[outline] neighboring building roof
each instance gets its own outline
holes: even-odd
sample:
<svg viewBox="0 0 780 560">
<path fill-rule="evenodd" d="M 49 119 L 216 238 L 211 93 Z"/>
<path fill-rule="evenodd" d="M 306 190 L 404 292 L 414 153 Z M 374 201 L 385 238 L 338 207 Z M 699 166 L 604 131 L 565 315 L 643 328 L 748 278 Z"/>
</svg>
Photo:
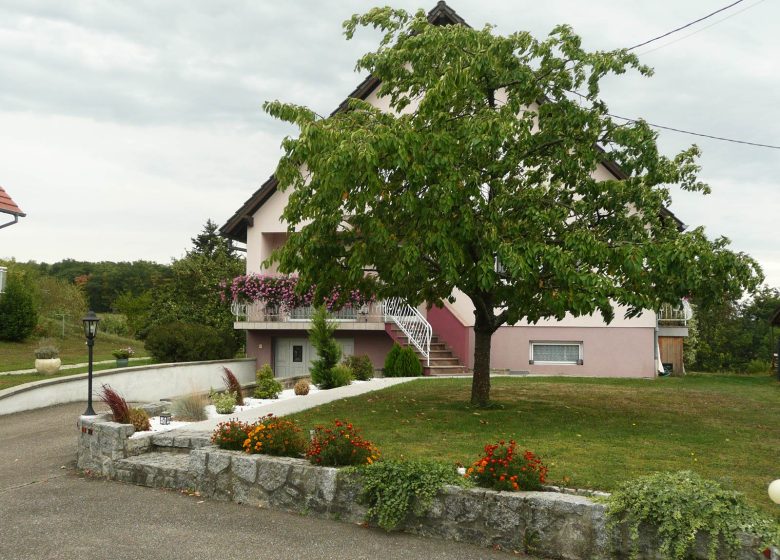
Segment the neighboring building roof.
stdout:
<svg viewBox="0 0 780 560">
<path fill-rule="evenodd" d="M 246 243 L 247 239 L 247 228 L 253 226 L 253 217 L 256 212 L 276 191 L 278 184 L 277 178 L 273 175 L 260 186 L 260 187 L 228 220 L 219 230 L 221 235 L 239 242 Z M 459 15 L 442 0 L 438 1 L 437 5 L 428 13 L 428 21 L 435 25 L 447 25 L 458 24 L 470 27 Z M 330 115 L 346 110 L 349 99 L 359 99 L 364 100 L 380 85 L 380 80 L 372 75 L 363 80 Z M 605 160 L 603 163 L 609 172 L 618 179 L 625 179 L 629 177 L 617 164 L 610 160 Z M 671 218 L 676 222 L 678 229 L 682 230 L 686 226 L 669 210 L 664 208 L 662 215 Z"/>
<path fill-rule="evenodd" d="M 9 214 L 20 217 L 25 217 L 26 215 L 18 206 L 5 191 L 1 185 L 0 187 L 0 213 L 4 213 Z"/>
</svg>

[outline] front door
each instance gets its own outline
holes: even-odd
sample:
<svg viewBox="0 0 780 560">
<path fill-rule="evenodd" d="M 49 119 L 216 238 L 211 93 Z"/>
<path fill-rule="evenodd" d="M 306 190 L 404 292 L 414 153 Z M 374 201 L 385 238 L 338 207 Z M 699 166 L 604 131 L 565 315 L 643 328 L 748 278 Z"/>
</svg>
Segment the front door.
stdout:
<svg viewBox="0 0 780 560">
<path fill-rule="evenodd" d="M 312 361 L 317 358 L 317 353 L 307 338 L 285 338 L 275 339 L 275 359 L 274 364 L 275 376 L 281 378 L 303 376 L 309 375 Z M 352 355 L 354 351 L 354 338 L 337 338 L 336 340 L 341 347 L 343 356 Z"/>
</svg>

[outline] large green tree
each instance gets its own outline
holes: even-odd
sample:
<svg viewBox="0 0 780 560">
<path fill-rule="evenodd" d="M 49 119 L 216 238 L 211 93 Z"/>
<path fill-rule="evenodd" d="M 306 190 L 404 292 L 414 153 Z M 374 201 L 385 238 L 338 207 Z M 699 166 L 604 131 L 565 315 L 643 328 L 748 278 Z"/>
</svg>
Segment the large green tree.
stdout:
<svg viewBox="0 0 780 560">
<path fill-rule="evenodd" d="M 379 93 L 390 104 L 390 112 L 353 98 L 346 109 L 324 119 L 308 108 L 276 101 L 264 105 L 270 115 L 299 126 L 299 136 L 283 140 L 284 153 L 276 173 L 281 189 L 293 189 L 283 216 L 289 224 L 290 239 L 274 256 L 283 272 L 295 271 L 325 294 L 336 286 L 373 290 L 380 296 L 404 296 L 413 306 L 424 301 L 439 304 L 458 288 L 472 300 L 475 310 L 475 346 L 472 403 L 483 406 L 489 402 L 491 335 L 503 324 L 600 312 L 607 321 L 613 320 L 615 303 L 624 306 L 628 317 L 695 293 L 702 301 L 716 300 L 755 285 L 761 274 L 756 263 L 745 255 L 731 252 L 725 239 L 709 241 L 700 227 L 683 233 L 665 208 L 671 203 L 668 185 L 705 193 L 709 188 L 697 179 L 696 146 L 669 158 L 659 153 L 654 132 L 645 122 L 615 123 L 610 117 L 598 85 L 603 77 L 633 69 L 647 76 L 652 72 L 627 51 L 587 52 L 569 26 L 558 26 L 542 41 L 525 32 L 498 36 L 490 25 L 478 30 L 464 25 L 436 26 L 420 11 L 414 15 L 389 8 L 375 8 L 344 23 L 348 39 L 360 25 L 377 28 L 384 34 L 378 49 L 359 58 L 356 69 L 366 70 L 381 81 Z M 620 165 L 620 178 L 597 180 L 593 174 L 607 159 Z"/>
</svg>

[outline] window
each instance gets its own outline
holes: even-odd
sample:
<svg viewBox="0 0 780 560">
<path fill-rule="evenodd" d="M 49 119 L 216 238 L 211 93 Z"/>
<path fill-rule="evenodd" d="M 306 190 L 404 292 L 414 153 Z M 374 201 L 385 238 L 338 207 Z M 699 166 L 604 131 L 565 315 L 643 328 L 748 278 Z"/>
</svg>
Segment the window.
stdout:
<svg viewBox="0 0 780 560">
<path fill-rule="evenodd" d="M 529 363 L 534 364 L 577 364 L 582 365 L 582 343 L 578 342 L 531 342 L 531 358 Z"/>
<path fill-rule="evenodd" d="M 294 362 L 303 362 L 303 345 L 292 345 L 292 355 L 293 353 L 292 360 Z"/>
</svg>

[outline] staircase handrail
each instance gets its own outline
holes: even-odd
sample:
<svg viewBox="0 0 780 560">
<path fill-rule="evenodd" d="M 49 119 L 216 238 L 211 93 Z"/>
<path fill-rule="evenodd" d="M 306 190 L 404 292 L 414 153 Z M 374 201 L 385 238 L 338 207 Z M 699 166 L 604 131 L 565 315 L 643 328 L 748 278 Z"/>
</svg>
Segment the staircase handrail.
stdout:
<svg viewBox="0 0 780 560">
<path fill-rule="evenodd" d="M 402 298 L 391 298 L 384 301 L 384 312 L 386 319 L 392 322 L 399 327 L 402 332 L 406 335 L 409 341 L 421 354 L 426 360 L 426 365 L 430 367 L 430 347 L 432 336 L 432 327 L 425 317 L 420 312 L 418 309 L 410 305 Z"/>
</svg>

